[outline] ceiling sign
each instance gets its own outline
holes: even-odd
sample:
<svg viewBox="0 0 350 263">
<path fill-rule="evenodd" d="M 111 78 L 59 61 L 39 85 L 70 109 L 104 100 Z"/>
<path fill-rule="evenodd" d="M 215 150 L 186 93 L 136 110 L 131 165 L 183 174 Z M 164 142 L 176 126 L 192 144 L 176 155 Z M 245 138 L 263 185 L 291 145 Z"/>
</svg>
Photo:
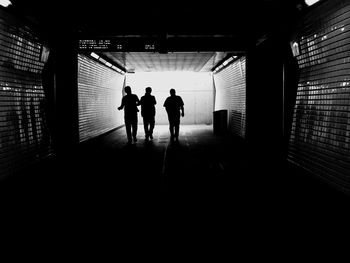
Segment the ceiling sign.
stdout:
<svg viewBox="0 0 350 263">
<path fill-rule="evenodd" d="M 124 45 L 115 43 L 116 42 L 111 39 L 81 39 L 83 40 L 79 40 L 79 50 L 90 50 L 88 51 L 95 50 L 104 50 L 117 49 L 122 50 Z"/>
<path fill-rule="evenodd" d="M 78 43 L 78 47 L 79 51 L 108 51 L 123 52 L 141 51 L 139 52 L 147 51 L 154 52 L 156 49 L 156 44 L 154 40 L 142 39 L 132 39 L 118 38 L 120 39 L 114 38 L 108 39 L 81 39 Z"/>
</svg>

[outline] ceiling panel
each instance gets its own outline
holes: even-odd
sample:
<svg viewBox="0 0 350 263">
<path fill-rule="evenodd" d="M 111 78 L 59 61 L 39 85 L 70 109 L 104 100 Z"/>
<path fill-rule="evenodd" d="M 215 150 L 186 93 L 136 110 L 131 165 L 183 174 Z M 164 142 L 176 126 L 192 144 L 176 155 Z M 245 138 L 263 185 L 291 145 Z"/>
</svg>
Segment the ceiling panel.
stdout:
<svg viewBox="0 0 350 263">
<path fill-rule="evenodd" d="M 129 72 L 146 72 L 169 71 L 182 71 L 205 72 L 209 71 L 221 60 L 228 54 L 225 52 L 174 52 L 165 54 L 148 52 L 105 52 L 100 54 L 98 54 L 107 58 L 116 64 L 123 67 Z"/>
</svg>

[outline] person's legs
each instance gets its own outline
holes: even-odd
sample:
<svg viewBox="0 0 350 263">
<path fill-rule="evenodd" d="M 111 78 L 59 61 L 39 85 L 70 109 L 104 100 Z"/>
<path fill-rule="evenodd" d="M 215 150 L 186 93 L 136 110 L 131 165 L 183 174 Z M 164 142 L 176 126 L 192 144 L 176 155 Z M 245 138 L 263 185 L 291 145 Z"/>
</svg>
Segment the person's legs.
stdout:
<svg viewBox="0 0 350 263">
<path fill-rule="evenodd" d="M 127 138 L 129 143 L 133 142 L 132 141 L 131 132 L 131 121 L 129 119 L 125 118 L 125 123 Z"/>
<path fill-rule="evenodd" d="M 174 125 L 172 122 L 170 125 L 170 129 L 171 141 L 174 141 Z"/>
<path fill-rule="evenodd" d="M 180 119 L 179 119 L 175 121 L 174 124 L 175 133 L 174 136 L 175 134 L 175 139 L 178 140 L 179 132 Z"/>
<path fill-rule="evenodd" d="M 134 117 L 132 121 L 132 133 L 134 141 L 135 142 L 137 141 L 137 137 L 135 136 L 137 136 L 138 120 L 137 115 L 135 116 Z"/>
<path fill-rule="evenodd" d="M 144 130 L 146 141 L 149 137 L 149 131 L 148 127 L 149 125 L 149 121 L 147 117 L 143 117 L 144 129 Z"/>
<path fill-rule="evenodd" d="M 174 120 L 173 116 L 169 115 L 168 114 L 169 124 L 169 129 L 171 137 L 171 141 L 173 141 L 174 137 Z"/>
<path fill-rule="evenodd" d="M 179 133 L 180 117 L 180 113 L 176 113 L 172 118 L 173 125 L 174 129 L 174 139 L 178 140 Z"/>
<path fill-rule="evenodd" d="M 153 132 L 155 124 L 155 118 L 153 115 L 151 118 L 150 116 L 149 123 L 150 124 L 149 131 L 149 135 L 150 139 L 153 139 Z"/>
</svg>

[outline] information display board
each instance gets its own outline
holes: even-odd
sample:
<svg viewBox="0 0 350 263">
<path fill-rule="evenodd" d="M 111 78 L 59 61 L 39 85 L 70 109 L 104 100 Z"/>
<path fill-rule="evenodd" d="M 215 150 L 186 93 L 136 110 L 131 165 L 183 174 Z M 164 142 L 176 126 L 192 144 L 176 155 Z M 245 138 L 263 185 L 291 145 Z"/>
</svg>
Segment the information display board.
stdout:
<svg viewBox="0 0 350 263">
<path fill-rule="evenodd" d="M 78 47 L 79 51 L 109 51 L 122 52 L 141 51 L 139 52 L 147 51 L 151 51 L 151 52 L 156 50 L 156 44 L 154 40 L 150 41 L 143 39 L 110 38 L 106 39 L 80 39 L 78 42 Z"/>
</svg>

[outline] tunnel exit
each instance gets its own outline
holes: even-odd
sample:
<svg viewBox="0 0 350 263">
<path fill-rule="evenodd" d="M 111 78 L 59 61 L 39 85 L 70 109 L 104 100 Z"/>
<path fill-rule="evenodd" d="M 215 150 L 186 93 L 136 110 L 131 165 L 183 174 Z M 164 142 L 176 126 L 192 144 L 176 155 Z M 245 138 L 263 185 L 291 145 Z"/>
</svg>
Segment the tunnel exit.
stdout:
<svg viewBox="0 0 350 263">
<path fill-rule="evenodd" d="M 208 125 L 212 124 L 213 98 L 213 89 L 212 76 L 207 72 L 185 72 L 169 71 L 165 72 L 142 72 L 126 75 L 126 85 L 131 86 L 134 94 L 138 95 L 139 98 L 144 95 L 146 87 L 152 87 L 152 93 L 156 98 L 157 102 L 156 109 L 156 124 L 168 124 L 167 114 L 163 106 L 164 102 L 169 95 L 170 89 L 175 89 L 178 96 L 181 96 L 184 102 L 185 113 L 185 117 L 181 119 L 181 124 L 204 124 Z M 142 122 L 141 117 L 140 120 Z"/>
<path fill-rule="evenodd" d="M 245 56 L 238 57 L 229 52 L 171 52 L 167 53 L 149 52 L 92 52 L 78 54 L 78 83 L 79 117 L 79 142 L 87 140 L 124 125 L 123 112 L 117 110 L 123 96 L 123 90 L 124 86 L 130 86 L 133 94 L 137 95 L 139 99 L 145 94 L 146 87 L 151 87 L 157 102 L 155 119 L 156 125 L 168 125 L 168 117 L 164 105 L 165 100 L 170 94 L 170 89 L 176 89 L 176 94 L 184 100 L 185 115 L 181 120 L 181 125 L 214 125 L 215 111 L 224 111 L 228 113 L 224 119 L 220 119 L 229 130 L 239 136 L 244 137 L 245 131 Z M 141 126 L 144 122 L 140 114 L 138 122 Z"/>
</svg>

